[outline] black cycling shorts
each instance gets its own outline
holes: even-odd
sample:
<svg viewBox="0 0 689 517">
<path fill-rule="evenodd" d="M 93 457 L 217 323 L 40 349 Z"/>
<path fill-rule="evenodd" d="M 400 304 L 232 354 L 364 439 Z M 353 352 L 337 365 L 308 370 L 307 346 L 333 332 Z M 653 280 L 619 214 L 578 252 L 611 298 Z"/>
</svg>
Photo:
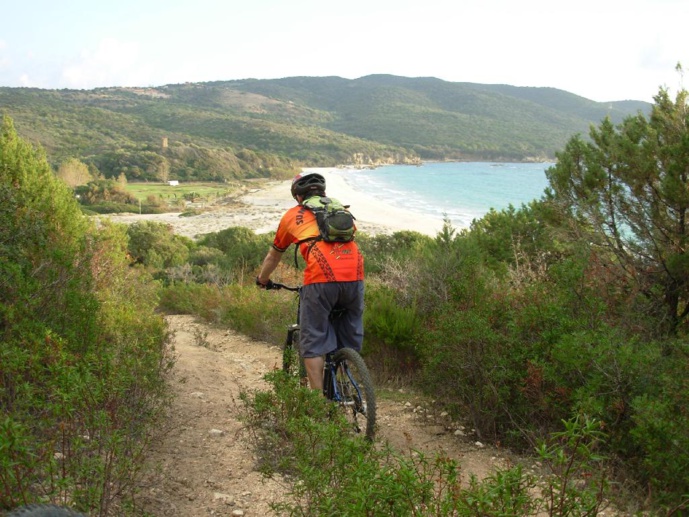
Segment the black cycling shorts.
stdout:
<svg viewBox="0 0 689 517">
<path fill-rule="evenodd" d="M 304 285 L 301 291 L 300 326 L 300 350 L 302 357 L 307 358 L 321 356 L 343 347 L 353 348 L 357 351 L 361 350 L 363 338 L 364 281 L 354 281 L 352 282 L 339 282 L 317 283 Z M 329 316 L 334 307 L 340 307 L 346 309 L 343 314 L 331 320 Z"/>
</svg>

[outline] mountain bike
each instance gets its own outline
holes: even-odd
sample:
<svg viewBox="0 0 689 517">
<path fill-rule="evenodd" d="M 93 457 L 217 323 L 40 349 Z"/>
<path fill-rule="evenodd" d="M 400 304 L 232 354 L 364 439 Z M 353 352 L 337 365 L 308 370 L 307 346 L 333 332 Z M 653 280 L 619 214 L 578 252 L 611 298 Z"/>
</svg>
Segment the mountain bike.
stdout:
<svg viewBox="0 0 689 517">
<path fill-rule="evenodd" d="M 338 405 L 356 433 L 364 433 L 367 440 L 373 440 L 375 434 L 376 402 L 374 389 L 370 374 L 363 359 L 356 350 L 342 347 L 325 355 L 323 390 L 324 396 Z M 302 385 L 306 386 L 306 372 L 303 360 L 299 353 L 300 323 L 299 324 L 301 286 L 293 287 L 278 283 L 273 283 L 271 289 L 285 289 L 297 293 L 298 302 L 296 323 L 289 325 L 283 349 L 283 370 L 290 375 L 298 376 Z M 329 318 L 339 318 L 346 309 L 335 308 Z"/>
</svg>

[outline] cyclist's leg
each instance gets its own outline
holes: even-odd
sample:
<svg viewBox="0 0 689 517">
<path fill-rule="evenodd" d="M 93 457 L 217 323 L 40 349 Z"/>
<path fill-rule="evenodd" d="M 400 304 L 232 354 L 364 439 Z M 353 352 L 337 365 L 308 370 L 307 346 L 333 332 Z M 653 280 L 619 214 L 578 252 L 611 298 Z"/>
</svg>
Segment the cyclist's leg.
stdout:
<svg viewBox="0 0 689 517">
<path fill-rule="evenodd" d="M 337 345 L 337 337 L 329 319 L 329 315 L 337 299 L 338 286 L 334 283 L 306 284 L 301 290 L 300 321 L 301 332 L 300 341 L 300 352 L 304 360 L 309 380 L 309 384 L 312 389 L 322 389 L 323 383 L 323 370 L 325 354 L 336 349 Z"/>
<path fill-rule="evenodd" d="M 338 348 L 351 348 L 360 353 L 363 341 L 364 282 L 358 281 L 356 282 L 348 282 L 340 284 L 340 295 L 337 305 L 347 310 L 342 315 L 333 321 L 333 325 L 337 338 Z"/>
<path fill-rule="evenodd" d="M 310 388 L 316 390 L 323 390 L 323 380 L 324 362 L 325 364 L 324 356 L 317 356 L 315 357 L 304 358 L 304 364 L 305 366 Z"/>
</svg>

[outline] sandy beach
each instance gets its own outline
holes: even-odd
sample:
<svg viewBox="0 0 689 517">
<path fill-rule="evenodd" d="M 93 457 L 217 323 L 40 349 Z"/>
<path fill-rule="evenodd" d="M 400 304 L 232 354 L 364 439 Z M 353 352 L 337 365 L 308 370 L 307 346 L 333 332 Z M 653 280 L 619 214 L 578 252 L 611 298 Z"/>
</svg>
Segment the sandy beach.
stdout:
<svg viewBox="0 0 689 517">
<path fill-rule="evenodd" d="M 170 224 L 175 233 L 194 239 L 204 234 L 220 231 L 229 227 L 238 226 L 247 227 L 258 233 L 266 233 L 276 230 L 282 214 L 295 203 L 290 194 L 290 180 L 269 182 L 260 187 L 250 190 L 238 197 L 231 203 L 212 207 L 198 215 L 183 218 L 177 213 L 155 214 L 116 214 L 105 216 L 116 222 L 127 224 L 143 220 L 150 220 Z M 356 216 L 358 230 L 372 235 L 392 233 L 396 231 L 407 230 L 416 231 L 433 237 L 441 230 L 443 223 L 442 219 L 410 213 L 396 207 L 382 203 L 371 194 L 355 190 L 346 181 L 346 174 L 356 174 L 356 169 L 308 168 L 303 172 L 318 172 L 326 178 L 327 194 L 350 206 L 350 210 Z"/>
</svg>

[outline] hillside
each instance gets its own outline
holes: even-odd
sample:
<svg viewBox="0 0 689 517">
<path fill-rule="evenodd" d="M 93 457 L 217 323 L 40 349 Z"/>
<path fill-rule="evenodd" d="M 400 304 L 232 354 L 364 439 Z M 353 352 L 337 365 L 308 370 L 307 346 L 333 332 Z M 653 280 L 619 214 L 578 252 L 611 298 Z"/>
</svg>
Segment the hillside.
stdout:
<svg viewBox="0 0 689 517">
<path fill-rule="evenodd" d="M 76 157 L 98 169 L 105 177 L 116 177 L 123 173 L 130 179 L 144 180 L 161 178 L 221 180 L 248 177 L 286 177 L 302 166 L 331 166 L 344 163 L 371 164 L 417 162 L 421 160 L 548 160 L 576 133 L 587 134 L 589 127 L 609 115 L 615 124 L 627 116 L 651 108 L 647 103 L 631 101 L 598 103 L 561 90 L 467 83 L 452 83 L 433 78 L 409 78 L 385 75 L 373 75 L 351 80 L 335 77 L 298 77 L 270 80 L 246 80 L 168 85 L 146 88 L 100 88 L 92 90 L 45 90 L 25 88 L 0 88 L 0 113 L 11 116 L 20 135 L 44 147 L 54 167 L 67 157 Z"/>
</svg>

